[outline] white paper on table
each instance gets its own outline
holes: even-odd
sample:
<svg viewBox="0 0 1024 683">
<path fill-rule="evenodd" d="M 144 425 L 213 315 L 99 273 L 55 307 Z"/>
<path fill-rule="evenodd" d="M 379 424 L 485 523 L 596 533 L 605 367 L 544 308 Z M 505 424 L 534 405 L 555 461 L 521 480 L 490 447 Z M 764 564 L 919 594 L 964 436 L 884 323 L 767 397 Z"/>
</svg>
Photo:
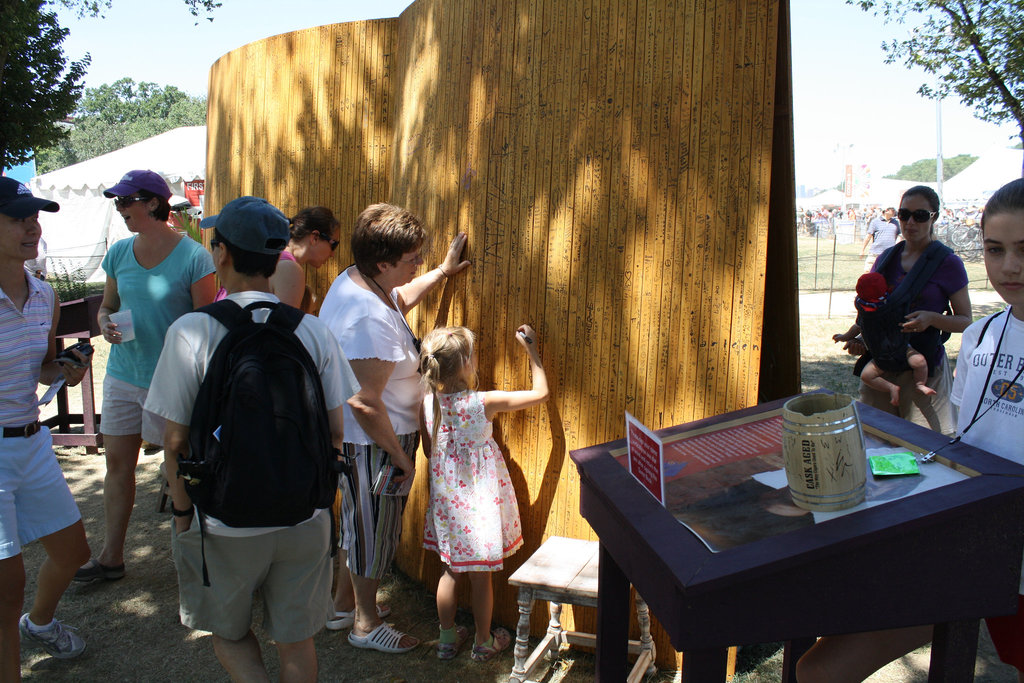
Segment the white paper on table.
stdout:
<svg viewBox="0 0 1024 683">
<path fill-rule="evenodd" d="M 908 475 L 920 481 L 908 495 L 915 495 L 919 493 L 966 480 L 969 476 L 937 462 L 920 464 L 920 475 Z M 823 512 L 813 511 L 815 524 L 888 502 L 892 499 L 873 500 L 869 499 L 857 505 L 843 510 Z M 753 475 L 754 480 L 773 489 L 781 489 L 788 485 L 785 469 L 764 472 Z M 894 447 L 866 449 L 866 457 L 904 452 L 909 449 Z"/>
</svg>

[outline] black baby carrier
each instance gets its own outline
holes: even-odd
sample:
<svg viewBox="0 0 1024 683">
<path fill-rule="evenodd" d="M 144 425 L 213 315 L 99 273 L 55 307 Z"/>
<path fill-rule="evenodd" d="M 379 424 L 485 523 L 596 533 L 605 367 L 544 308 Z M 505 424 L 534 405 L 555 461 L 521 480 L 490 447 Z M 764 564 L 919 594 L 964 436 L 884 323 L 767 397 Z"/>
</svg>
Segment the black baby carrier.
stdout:
<svg viewBox="0 0 1024 683">
<path fill-rule="evenodd" d="M 902 331 L 901 324 L 905 322 L 906 315 L 917 308 L 915 304 L 922 291 L 936 271 L 952 250 L 938 241 L 932 241 L 910 271 L 882 303 L 873 310 L 858 309 L 858 322 L 867 352 L 859 358 L 854 368 L 854 374 L 858 376 L 865 365 L 872 359 L 881 370 L 895 372 L 908 370 L 907 351 L 908 344 L 925 356 L 929 362 L 929 374 L 933 373 L 932 361 L 934 348 L 950 337 L 932 326 L 920 333 L 909 334 Z M 875 272 L 882 272 L 893 258 L 899 258 L 906 243 L 902 242 L 884 251 L 875 265 Z"/>
</svg>

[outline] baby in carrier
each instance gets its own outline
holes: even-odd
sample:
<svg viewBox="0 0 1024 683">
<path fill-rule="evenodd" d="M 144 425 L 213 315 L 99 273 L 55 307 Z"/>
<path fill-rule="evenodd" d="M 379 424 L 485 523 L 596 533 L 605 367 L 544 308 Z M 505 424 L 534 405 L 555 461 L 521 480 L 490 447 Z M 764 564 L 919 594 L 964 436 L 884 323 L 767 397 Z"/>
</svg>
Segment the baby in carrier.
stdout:
<svg viewBox="0 0 1024 683">
<path fill-rule="evenodd" d="M 865 364 L 859 376 L 863 382 L 876 390 L 889 393 L 892 405 L 899 406 L 900 386 L 884 378 L 883 373 L 912 370 L 916 389 L 924 395 L 934 394 L 935 390 L 927 386 L 929 371 L 927 359 L 907 342 L 907 335 L 898 330 L 899 318 L 893 319 L 882 311 L 890 293 L 885 279 L 879 272 L 867 272 L 859 278 L 856 287 L 857 296 L 854 303 L 858 311 L 857 323 L 861 330 L 863 339 L 872 359 Z"/>
</svg>

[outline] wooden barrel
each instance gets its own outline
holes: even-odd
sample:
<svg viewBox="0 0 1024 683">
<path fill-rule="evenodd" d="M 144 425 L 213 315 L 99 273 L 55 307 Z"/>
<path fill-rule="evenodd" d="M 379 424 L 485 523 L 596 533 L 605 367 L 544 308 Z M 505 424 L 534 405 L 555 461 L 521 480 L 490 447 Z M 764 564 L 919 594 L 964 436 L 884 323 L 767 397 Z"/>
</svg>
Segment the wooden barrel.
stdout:
<svg viewBox="0 0 1024 683">
<path fill-rule="evenodd" d="M 865 500 L 866 458 L 863 434 L 853 398 L 839 394 L 812 394 L 794 398 L 783 405 L 783 451 L 789 489 L 795 504 L 804 509 L 815 511 L 831 511 L 849 508 Z"/>
</svg>

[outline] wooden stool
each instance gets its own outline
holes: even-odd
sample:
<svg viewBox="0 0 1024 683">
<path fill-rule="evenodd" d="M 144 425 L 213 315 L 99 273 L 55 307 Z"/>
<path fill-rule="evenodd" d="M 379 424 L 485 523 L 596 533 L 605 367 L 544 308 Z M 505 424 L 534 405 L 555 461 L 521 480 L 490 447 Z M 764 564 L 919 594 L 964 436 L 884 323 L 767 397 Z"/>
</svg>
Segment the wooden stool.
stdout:
<svg viewBox="0 0 1024 683">
<path fill-rule="evenodd" d="M 598 591 L 598 542 L 552 536 L 521 566 L 509 578 L 509 584 L 519 587 L 518 603 L 520 614 L 514 651 L 514 665 L 509 681 L 521 683 L 527 680 L 545 651 L 556 654 L 563 643 L 596 647 L 596 635 L 563 630 L 560 619 L 563 604 L 596 607 Z M 638 593 L 635 601 L 642 640 L 629 640 L 629 652 L 639 656 L 627 680 L 631 683 L 638 681 L 646 674 L 654 674 L 655 647 L 650 634 L 650 621 L 648 607 Z M 546 635 L 528 657 L 528 645 L 530 618 L 534 601 L 539 599 L 549 601 L 550 620 Z"/>
</svg>

